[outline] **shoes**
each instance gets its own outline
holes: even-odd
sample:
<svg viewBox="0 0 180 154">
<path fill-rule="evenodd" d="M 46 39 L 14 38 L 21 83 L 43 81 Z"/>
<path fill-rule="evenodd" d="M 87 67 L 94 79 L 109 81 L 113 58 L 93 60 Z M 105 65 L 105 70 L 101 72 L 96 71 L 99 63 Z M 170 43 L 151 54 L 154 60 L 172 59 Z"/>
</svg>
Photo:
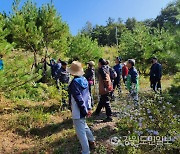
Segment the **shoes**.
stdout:
<svg viewBox="0 0 180 154">
<path fill-rule="evenodd" d="M 104 122 L 112 122 L 113 121 L 112 117 L 107 117 L 107 118 L 102 121 Z"/>
<path fill-rule="evenodd" d="M 96 144 L 93 140 L 93 142 L 89 141 L 89 146 L 91 150 L 97 149 L 96 148 Z"/>
</svg>

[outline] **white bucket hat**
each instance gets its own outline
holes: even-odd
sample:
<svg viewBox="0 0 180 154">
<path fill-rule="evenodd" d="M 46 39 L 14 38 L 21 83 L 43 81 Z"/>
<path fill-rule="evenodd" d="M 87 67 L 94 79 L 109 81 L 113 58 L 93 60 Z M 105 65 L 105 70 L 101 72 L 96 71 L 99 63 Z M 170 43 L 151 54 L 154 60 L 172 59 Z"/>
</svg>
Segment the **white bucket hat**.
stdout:
<svg viewBox="0 0 180 154">
<path fill-rule="evenodd" d="M 70 68 L 67 69 L 67 70 L 71 75 L 76 76 L 80 76 L 84 75 L 84 73 L 83 68 L 81 63 L 77 61 L 73 61 L 70 67 Z"/>
</svg>

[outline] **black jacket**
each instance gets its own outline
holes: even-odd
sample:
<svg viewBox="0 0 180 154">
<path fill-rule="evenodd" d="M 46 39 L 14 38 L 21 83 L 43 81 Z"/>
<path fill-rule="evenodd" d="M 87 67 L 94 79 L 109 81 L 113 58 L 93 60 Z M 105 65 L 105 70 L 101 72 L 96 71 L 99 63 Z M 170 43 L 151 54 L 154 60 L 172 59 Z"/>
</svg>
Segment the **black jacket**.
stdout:
<svg viewBox="0 0 180 154">
<path fill-rule="evenodd" d="M 129 69 L 128 75 L 132 76 L 131 77 L 131 83 L 133 83 L 137 84 L 138 77 L 138 73 L 135 67 L 133 67 Z"/>
<path fill-rule="evenodd" d="M 68 72 L 62 67 L 61 68 L 58 73 L 59 75 L 59 81 L 62 83 L 69 83 L 70 76 Z"/>
<path fill-rule="evenodd" d="M 94 81 L 94 76 L 95 72 L 93 68 L 89 68 L 85 70 L 85 75 L 84 76 L 87 80 L 88 81 Z"/>
<path fill-rule="evenodd" d="M 150 80 L 160 80 L 162 76 L 162 68 L 161 64 L 157 63 L 156 63 L 152 65 L 150 71 Z"/>
</svg>

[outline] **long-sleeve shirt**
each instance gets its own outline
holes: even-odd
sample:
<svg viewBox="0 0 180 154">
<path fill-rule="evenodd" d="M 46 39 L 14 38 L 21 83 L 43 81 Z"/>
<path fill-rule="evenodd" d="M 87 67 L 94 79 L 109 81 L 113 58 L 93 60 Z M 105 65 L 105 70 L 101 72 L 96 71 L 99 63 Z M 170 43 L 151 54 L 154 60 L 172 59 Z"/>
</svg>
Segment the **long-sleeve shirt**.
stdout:
<svg viewBox="0 0 180 154">
<path fill-rule="evenodd" d="M 162 76 L 162 68 L 161 64 L 157 63 L 155 63 L 151 66 L 150 73 L 150 78 L 151 80 L 155 79 L 156 80 L 160 80 Z"/>
</svg>

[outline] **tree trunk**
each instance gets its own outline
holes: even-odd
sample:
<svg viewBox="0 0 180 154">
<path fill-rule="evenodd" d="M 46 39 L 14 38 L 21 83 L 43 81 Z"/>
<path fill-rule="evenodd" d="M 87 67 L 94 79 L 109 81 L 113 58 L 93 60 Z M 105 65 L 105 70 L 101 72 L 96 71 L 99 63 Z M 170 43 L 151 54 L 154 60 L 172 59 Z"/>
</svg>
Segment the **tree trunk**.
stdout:
<svg viewBox="0 0 180 154">
<path fill-rule="evenodd" d="M 34 66 L 36 69 L 38 65 L 37 64 L 37 53 L 38 52 L 34 51 Z"/>
</svg>

